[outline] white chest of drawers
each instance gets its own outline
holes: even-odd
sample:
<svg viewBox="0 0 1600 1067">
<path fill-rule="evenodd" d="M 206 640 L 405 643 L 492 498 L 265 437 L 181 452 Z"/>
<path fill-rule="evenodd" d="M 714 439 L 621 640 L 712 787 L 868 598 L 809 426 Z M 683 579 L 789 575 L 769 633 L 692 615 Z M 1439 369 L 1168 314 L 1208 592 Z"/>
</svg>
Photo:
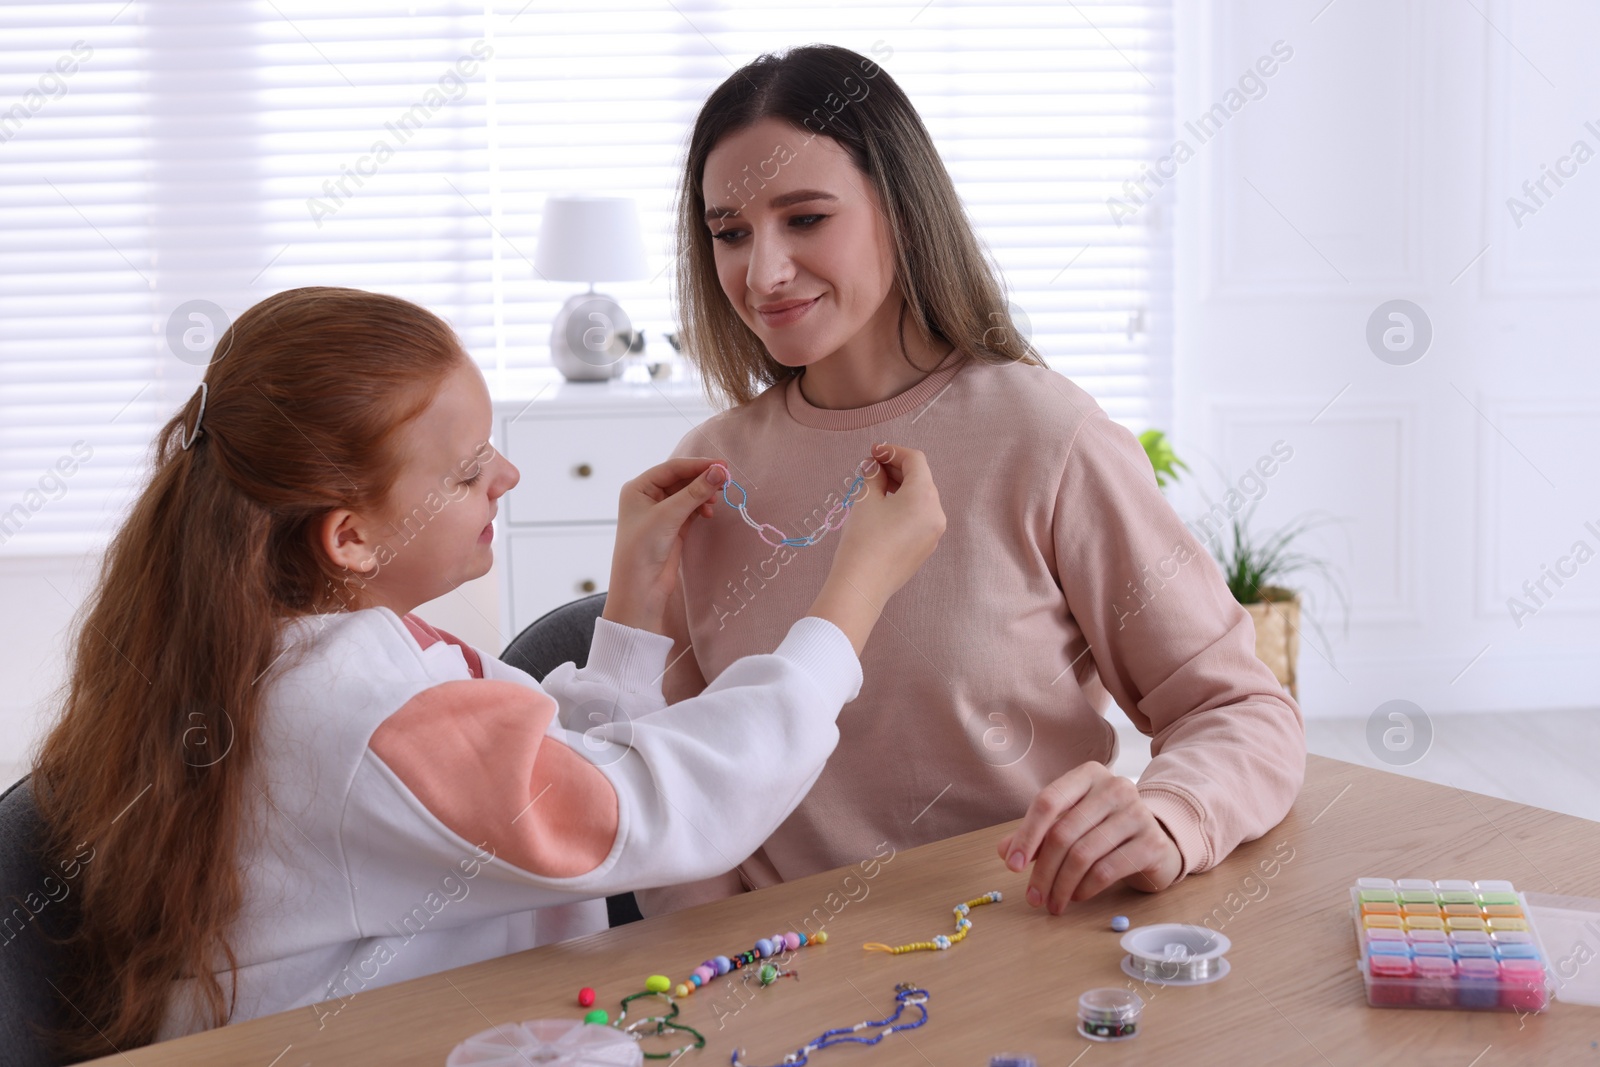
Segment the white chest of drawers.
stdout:
<svg viewBox="0 0 1600 1067">
<path fill-rule="evenodd" d="M 656 381 L 567 382 L 553 369 L 498 384 L 494 406 L 494 445 L 520 469 L 521 480 L 503 497 L 495 531 L 502 631 L 507 641 L 550 609 L 606 588 L 614 542 L 618 499 L 623 483 L 664 460 L 687 432 L 713 413 L 697 378 Z"/>
</svg>

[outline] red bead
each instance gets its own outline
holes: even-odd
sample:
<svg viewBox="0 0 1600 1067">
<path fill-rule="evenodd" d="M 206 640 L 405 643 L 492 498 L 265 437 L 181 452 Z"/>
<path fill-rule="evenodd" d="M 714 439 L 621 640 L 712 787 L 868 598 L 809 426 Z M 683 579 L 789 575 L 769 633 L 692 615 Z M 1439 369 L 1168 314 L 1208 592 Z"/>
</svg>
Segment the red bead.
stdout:
<svg viewBox="0 0 1600 1067">
<path fill-rule="evenodd" d="M 589 987 L 582 987 L 578 994 L 578 1002 L 581 1007 L 588 1008 L 593 1006 L 596 1000 L 596 995 L 595 990 Z"/>
</svg>

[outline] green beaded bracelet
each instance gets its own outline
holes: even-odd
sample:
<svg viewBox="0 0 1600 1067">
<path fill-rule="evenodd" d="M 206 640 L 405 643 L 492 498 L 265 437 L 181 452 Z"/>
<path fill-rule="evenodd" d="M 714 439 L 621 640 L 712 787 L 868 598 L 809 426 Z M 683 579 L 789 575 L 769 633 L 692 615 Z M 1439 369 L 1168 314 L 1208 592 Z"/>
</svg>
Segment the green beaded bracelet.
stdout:
<svg viewBox="0 0 1600 1067">
<path fill-rule="evenodd" d="M 623 998 L 617 1018 L 612 1024 L 639 1041 L 649 1037 L 663 1036 L 675 1032 L 683 1032 L 693 1035 L 695 1041 L 680 1048 L 665 1052 L 652 1052 L 640 1050 L 646 1059 L 673 1059 L 690 1050 L 704 1048 L 707 1039 L 695 1029 L 673 1021 L 679 1013 L 679 1007 L 674 998 L 663 992 L 647 990 Z M 625 1026 L 621 1025 L 627 1017 L 630 1003 L 642 997 L 659 997 L 665 999 L 670 1008 L 669 1014 L 643 1017 Z M 655 1029 L 641 1034 L 637 1029 L 654 1023 Z"/>
</svg>

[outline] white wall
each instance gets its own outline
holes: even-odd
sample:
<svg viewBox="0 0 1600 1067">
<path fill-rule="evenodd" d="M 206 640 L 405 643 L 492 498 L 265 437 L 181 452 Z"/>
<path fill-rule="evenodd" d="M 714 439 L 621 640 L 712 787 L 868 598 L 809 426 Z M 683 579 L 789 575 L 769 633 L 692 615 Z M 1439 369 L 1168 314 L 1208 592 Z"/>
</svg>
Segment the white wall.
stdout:
<svg viewBox="0 0 1600 1067">
<path fill-rule="evenodd" d="M 1338 606 L 1323 594 L 1319 614 L 1330 641 L 1304 631 L 1301 700 L 1309 716 L 1367 715 L 1388 699 L 1408 699 L 1430 712 L 1600 705 L 1600 557 L 1574 570 L 1519 626 L 1506 602 L 1581 541 L 1600 553 L 1600 478 L 1594 462 L 1600 403 L 1593 328 L 1600 286 L 1600 160 L 1560 165 L 1573 176 L 1518 221 L 1506 204 L 1545 165 L 1553 168 L 1581 141 L 1600 154 L 1599 7 L 1579 0 L 1434 4 L 1418 0 L 1210 0 L 1179 5 L 1178 128 L 1207 109 L 1280 39 L 1294 54 L 1203 143 L 1160 197 L 1177 221 L 1177 452 L 1206 473 L 1213 497 L 1281 438 L 1294 454 L 1265 484 L 1257 517 L 1263 530 L 1315 507 L 1349 519 L 1316 541 L 1317 551 L 1344 570 L 1354 601 L 1346 636 Z M 1382 362 L 1366 343 L 1367 319 L 1380 304 L 1398 298 L 1417 303 L 1432 323 L 1432 346 L 1409 366 Z"/>
</svg>

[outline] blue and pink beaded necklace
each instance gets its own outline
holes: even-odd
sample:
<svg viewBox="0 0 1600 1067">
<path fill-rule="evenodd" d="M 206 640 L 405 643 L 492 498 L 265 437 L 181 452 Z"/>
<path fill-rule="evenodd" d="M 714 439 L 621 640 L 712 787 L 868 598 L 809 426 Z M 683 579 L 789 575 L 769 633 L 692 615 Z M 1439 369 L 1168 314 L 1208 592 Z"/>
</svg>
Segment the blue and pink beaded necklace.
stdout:
<svg viewBox="0 0 1600 1067">
<path fill-rule="evenodd" d="M 808 547 L 817 543 L 830 531 L 841 527 L 848 516 L 849 509 L 859 498 L 857 494 L 867 478 L 866 470 L 876 460 L 868 459 L 858 464 L 854 478 L 841 501 L 836 502 L 826 515 L 822 526 L 804 537 L 786 537 L 778 527 L 755 521 L 747 512 L 747 491 L 733 479 L 725 464 L 715 462 L 712 466 L 721 469 L 726 480 L 722 488 L 723 499 L 730 506 L 738 510 L 745 523 L 757 530 L 763 541 L 774 548 L 782 546 Z M 737 491 L 739 498 L 737 502 L 729 496 L 730 489 Z M 778 537 L 777 541 L 770 539 L 767 530 Z"/>
</svg>

